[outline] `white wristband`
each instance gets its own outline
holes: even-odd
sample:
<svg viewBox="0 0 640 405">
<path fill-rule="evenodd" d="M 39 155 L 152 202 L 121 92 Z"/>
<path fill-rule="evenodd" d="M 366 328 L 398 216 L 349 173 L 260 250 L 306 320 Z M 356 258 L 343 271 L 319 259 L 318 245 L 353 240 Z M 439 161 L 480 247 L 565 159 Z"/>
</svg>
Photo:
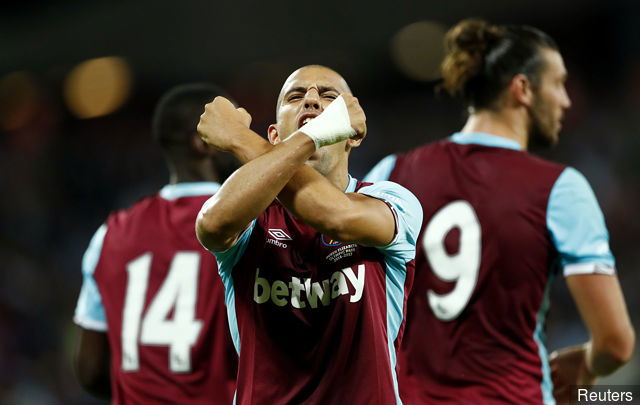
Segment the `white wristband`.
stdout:
<svg viewBox="0 0 640 405">
<path fill-rule="evenodd" d="M 350 138 L 356 134 L 355 130 L 351 127 L 348 110 L 345 102 L 342 96 L 339 96 L 331 103 L 327 107 L 319 116 L 302 126 L 299 130 L 309 136 L 314 142 L 317 149 L 323 146 L 334 144 Z"/>
</svg>

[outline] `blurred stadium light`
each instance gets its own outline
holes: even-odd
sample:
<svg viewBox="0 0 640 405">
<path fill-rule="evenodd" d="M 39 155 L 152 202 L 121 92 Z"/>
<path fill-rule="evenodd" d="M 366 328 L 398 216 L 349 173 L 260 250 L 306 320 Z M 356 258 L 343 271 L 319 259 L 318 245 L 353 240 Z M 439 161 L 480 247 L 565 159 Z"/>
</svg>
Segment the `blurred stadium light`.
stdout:
<svg viewBox="0 0 640 405">
<path fill-rule="evenodd" d="M 406 26 L 396 33 L 392 39 L 391 44 L 391 54 L 397 68 L 408 77 L 417 81 L 430 81 L 440 77 L 439 67 L 440 63 L 444 56 L 443 39 L 446 32 L 446 27 L 442 24 L 432 21 L 419 21 Z"/>
<path fill-rule="evenodd" d="M 128 97 L 131 89 L 132 79 L 128 63 L 121 57 L 103 57 L 85 61 L 74 68 L 69 74 L 64 85 L 64 93 L 67 106 L 76 117 L 84 119 L 98 117 L 110 114 L 122 106 Z"/>
</svg>

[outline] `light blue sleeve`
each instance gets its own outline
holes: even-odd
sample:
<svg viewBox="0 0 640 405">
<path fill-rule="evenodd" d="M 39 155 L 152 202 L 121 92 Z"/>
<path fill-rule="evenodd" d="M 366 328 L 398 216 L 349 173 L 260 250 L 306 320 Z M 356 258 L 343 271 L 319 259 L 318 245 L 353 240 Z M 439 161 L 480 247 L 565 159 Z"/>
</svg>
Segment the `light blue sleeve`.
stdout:
<svg viewBox="0 0 640 405">
<path fill-rule="evenodd" d="M 103 332 L 107 330 L 106 318 L 101 296 L 97 285 L 93 275 L 101 255 L 104 240 L 107 230 L 106 224 L 103 224 L 96 232 L 91 240 L 82 260 L 82 267 L 83 281 L 74 316 L 74 322 L 85 329 L 99 331 Z"/>
<path fill-rule="evenodd" d="M 397 232 L 395 238 L 389 245 L 379 248 L 384 254 L 394 256 L 402 259 L 405 263 L 415 258 L 416 245 L 418 237 L 422 224 L 423 213 L 421 205 L 417 198 L 407 189 L 395 183 L 388 181 L 380 181 L 372 185 L 361 188 L 358 193 L 381 199 L 387 202 L 391 207 L 396 219 Z"/>
<path fill-rule="evenodd" d="M 609 246 L 609 237 L 604 218 L 595 196 L 588 182 L 583 175 L 573 168 L 566 168 L 557 179 L 551 191 L 547 209 L 547 226 L 554 244 L 559 253 L 564 275 L 600 273 L 598 274 L 615 274 L 615 261 Z"/>
<path fill-rule="evenodd" d="M 227 317 L 229 325 L 231 337 L 238 354 L 240 354 L 240 339 L 239 330 L 237 322 L 237 315 L 235 309 L 235 292 L 232 274 L 232 270 L 244 254 L 249 243 L 251 235 L 256 225 L 255 218 L 243 232 L 235 244 L 227 250 L 220 252 L 211 252 L 215 255 L 218 266 L 218 270 L 225 289 L 225 302 L 227 309 Z"/>
<path fill-rule="evenodd" d="M 243 255 L 249 242 L 252 233 L 256 223 L 255 218 L 240 236 L 235 244 L 227 250 L 219 252 L 211 252 L 215 255 L 218 265 L 218 270 L 223 279 L 229 276 L 234 266 L 236 265 Z"/>
<path fill-rule="evenodd" d="M 364 182 L 376 182 L 381 181 L 388 180 L 395 166 L 396 160 L 397 158 L 395 154 L 387 156 L 375 165 L 363 179 Z"/>
</svg>

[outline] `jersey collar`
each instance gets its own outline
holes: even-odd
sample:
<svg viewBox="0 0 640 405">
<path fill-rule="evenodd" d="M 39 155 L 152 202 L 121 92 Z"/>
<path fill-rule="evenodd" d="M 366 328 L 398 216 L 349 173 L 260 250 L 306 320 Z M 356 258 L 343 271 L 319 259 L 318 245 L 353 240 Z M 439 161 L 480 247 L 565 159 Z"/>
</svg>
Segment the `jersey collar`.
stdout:
<svg viewBox="0 0 640 405">
<path fill-rule="evenodd" d="M 214 194 L 222 186 L 218 183 L 214 182 L 185 182 L 181 183 L 165 185 L 159 192 L 160 197 L 169 200 L 174 200 L 178 198 L 186 197 L 210 195 Z"/>
<path fill-rule="evenodd" d="M 474 132 L 458 132 L 453 134 L 450 138 L 451 141 L 460 144 L 477 144 L 485 146 L 496 147 L 518 150 L 522 150 L 521 146 L 514 140 L 486 133 Z"/>
<path fill-rule="evenodd" d="M 343 191 L 346 193 L 351 193 L 355 192 L 357 184 L 357 179 L 353 178 L 349 173 L 348 176 L 349 181 L 347 186 L 345 190 Z"/>
</svg>

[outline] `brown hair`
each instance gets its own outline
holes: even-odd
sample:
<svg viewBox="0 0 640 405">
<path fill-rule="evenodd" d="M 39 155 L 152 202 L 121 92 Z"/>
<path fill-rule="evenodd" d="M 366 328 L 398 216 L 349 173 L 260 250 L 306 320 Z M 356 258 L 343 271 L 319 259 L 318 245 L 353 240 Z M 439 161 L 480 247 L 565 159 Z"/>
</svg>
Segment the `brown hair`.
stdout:
<svg viewBox="0 0 640 405">
<path fill-rule="evenodd" d="M 525 74 L 534 86 L 538 85 L 543 63 L 540 53 L 541 48 L 559 49 L 554 40 L 542 31 L 529 26 L 493 25 L 478 19 L 468 19 L 460 22 L 449 30 L 445 37 L 445 50 L 446 54 L 441 66 L 443 81 L 442 87 L 453 95 L 461 95 L 467 104 L 476 109 L 491 108 L 498 97 L 516 74 Z"/>
</svg>

